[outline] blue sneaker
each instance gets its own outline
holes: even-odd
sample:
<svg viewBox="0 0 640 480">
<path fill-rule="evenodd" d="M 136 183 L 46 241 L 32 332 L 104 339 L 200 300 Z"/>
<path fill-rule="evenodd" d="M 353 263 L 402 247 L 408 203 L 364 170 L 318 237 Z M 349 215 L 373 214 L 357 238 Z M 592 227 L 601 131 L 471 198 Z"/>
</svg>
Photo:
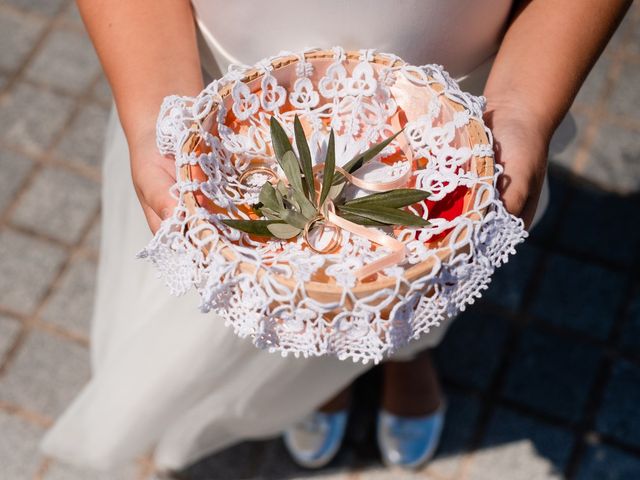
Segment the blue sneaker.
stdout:
<svg viewBox="0 0 640 480">
<path fill-rule="evenodd" d="M 320 468 L 328 464 L 336 455 L 342 443 L 346 428 L 348 413 L 347 409 L 329 413 L 315 411 L 293 425 L 284 432 L 283 437 L 285 445 L 291 456 L 298 465 L 307 468 Z"/>
<path fill-rule="evenodd" d="M 424 416 L 402 416 L 394 415 L 382 409 L 378 412 L 377 429 L 377 440 L 384 464 L 390 467 L 395 466 L 410 469 L 418 469 L 432 458 L 438 446 L 443 428 L 446 408 L 444 400 L 438 410 L 431 414 Z"/>
</svg>

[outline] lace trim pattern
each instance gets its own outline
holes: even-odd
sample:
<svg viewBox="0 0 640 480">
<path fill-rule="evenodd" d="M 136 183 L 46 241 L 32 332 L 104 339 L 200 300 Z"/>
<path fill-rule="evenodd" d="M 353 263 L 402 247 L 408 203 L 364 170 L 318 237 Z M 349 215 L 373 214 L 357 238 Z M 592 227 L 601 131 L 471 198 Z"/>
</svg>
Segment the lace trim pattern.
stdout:
<svg viewBox="0 0 640 480">
<path fill-rule="evenodd" d="M 487 286 L 495 269 L 507 261 L 527 235 L 522 220 L 508 213 L 499 199 L 495 185 L 502 170 L 497 163 L 488 179 L 470 168 L 477 157 L 493 157 L 493 138 L 482 120 L 485 99 L 465 93 L 440 65 L 413 66 L 405 63 L 393 64 L 398 56 L 364 49 L 356 65 L 348 67 L 344 49 L 334 46 L 331 64 L 321 76 L 316 75 L 314 63 L 304 55 L 317 49 L 294 52 L 283 51 L 252 66 L 231 64 L 227 73 L 207 86 L 197 97 L 166 97 L 157 122 L 157 145 L 162 153 L 175 157 L 177 181 L 172 191 L 179 204 L 138 257 L 150 258 L 172 294 L 181 295 L 193 287 L 199 292 L 201 312 L 215 311 L 241 337 L 252 337 L 255 346 L 298 356 L 333 354 L 342 359 L 376 362 L 472 304 Z M 267 178 L 243 184 L 238 178 L 254 158 L 270 157 L 269 117 L 274 114 L 293 139 L 293 116 L 297 113 L 314 130 L 308 141 L 315 164 L 323 160 L 328 137 L 327 122 L 336 132 L 336 164 L 343 164 L 355 154 L 397 131 L 388 122 L 399 110 L 398 90 L 394 88 L 400 78 L 413 84 L 429 99 L 428 107 L 405 124 L 405 133 L 412 158 L 426 158 L 426 167 L 412 171 L 416 187 L 432 192 L 429 202 L 441 201 L 458 188 L 476 189 L 472 201 L 464 213 L 452 219 L 431 218 L 428 227 L 390 232 L 407 245 L 407 258 L 404 263 L 384 270 L 387 286 L 364 296 L 356 294 L 355 270 L 387 253 L 384 248 L 344 231 L 338 252 L 321 256 L 307 249 L 302 240 L 260 242 L 219 222 L 223 218 L 248 218 L 244 207 L 256 202 L 260 186 Z M 388 179 L 401 174 L 412 162 L 383 162 L 399 148 L 398 136 L 367 168 L 366 176 Z M 328 301 L 309 294 L 307 288 L 320 271 L 342 292 Z M 293 84 L 281 85 L 273 71 L 273 62 L 289 55 L 298 55 Z M 227 213 L 223 214 L 187 206 L 186 195 L 198 191 Z M 487 144 L 471 144 L 465 131 L 471 122 L 478 122 L 486 132 Z M 206 153 L 185 152 L 183 147 L 192 132 L 196 130 L 206 145 Z M 186 178 L 182 172 L 186 165 L 198 166 L 207 178 L 202 181 Z M 262 74 L 258 88 L 250 89 L 244 75 L 256 67 Z M 420 264 L 431 265 L 419 278 L 407 279 L 407 270 Z M 391 60 L 387 66 L 372 65 L 373 53 Z M 464 107 L 453 112 L 442 98 Z M 446 234 L 444 242 L 427 244 L 432 238 Z M 413 212 L 428 215 L 425 204 Z M 220 93 L 223 88 L 231 90 L 225 100 Z M 227 124 L 234 116 L 233 129 Z"/>
</svg>

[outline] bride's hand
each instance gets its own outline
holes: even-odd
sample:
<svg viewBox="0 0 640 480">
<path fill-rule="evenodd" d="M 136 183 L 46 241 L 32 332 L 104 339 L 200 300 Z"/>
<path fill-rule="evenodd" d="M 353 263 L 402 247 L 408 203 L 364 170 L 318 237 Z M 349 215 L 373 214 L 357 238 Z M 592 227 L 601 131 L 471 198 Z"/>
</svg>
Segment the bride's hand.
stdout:
<svg viewBox="0 0 640 480">
<path fill-rule="evenodd" d="M 504 167 L 503 175 L 499 177 L 498 188 L 505 206 L 509 212 L 522 218 L 528 229 L 535 214 L 546 170 L 550 136 L 527 109 L 521 106 L 515 106 L 506 101 L 495 98 L 487 98 L 488 102 L 484 117 L 485 121 L 493 133 L 496 161 Z"/>
<path fill-rule="evenodd" d="M 175 182 L 175 163 L 169 158 L 162 155 L 158 150 L 155 140 L 155 130 L 149 128 L 149 131 L 130 142 L 131 172 L 135 190 L 150 228 L 154 235 L 163 220 L 170 216 L 176 204 L 175 200 L 170 193 L 170 189 Z"/>
</svg>

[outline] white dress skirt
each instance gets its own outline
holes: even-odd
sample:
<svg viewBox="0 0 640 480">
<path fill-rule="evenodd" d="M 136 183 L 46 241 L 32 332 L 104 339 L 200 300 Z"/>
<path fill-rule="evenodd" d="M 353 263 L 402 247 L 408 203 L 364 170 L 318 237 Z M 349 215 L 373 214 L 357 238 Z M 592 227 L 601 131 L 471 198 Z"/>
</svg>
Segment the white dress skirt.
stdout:
<svg viewBox="0 0 640 480">
<path fill-rule="evenodd" d="M 180 469 L 206 455 L 243 440 L 272 437 L 322 403 L 372 366 L 329 357 L 295 358 L 259 350 L 248 340 L 239 339 L 215 314 L 200 314 L 195 291 L 181 297 L 170 296 L 150 263 L 135 257 L 152 237 L 132 186 L 127 143 L 114 108 L 106 131 L 102 194 L 102 234 L 91 341 L 92 378 L 45 436 L 41 446 L 45 454 L 82 466 L 108 470 L 153 450 L 155 463 L 159 469 Z M 424 0 L 409 2 L 337 1 L 314 2 L 303 21 L 295 10 L 304 2 L 272 0 L 261 21 L 261 28 L 252 32 L 246 23 L 255 22 L 249 2 L 202 1 L 194 1 L 196 16 L 204 40 L 202 52 L 203 66 L 213 78 L 233 60 L 249 64 L 283 49 L 296 50 L 307 46 L 357 48 L 372 48 L 395 53 L 414 64 L 441 63 L 447 67 L 449 57 L 455 76 L 474 71 L 461 85 L 466 89 L 480 93 L 510 7 L 509 0 L 493 0 L 489 2 Z M 395 360 L 406 360 L 420 350 L 439 344 L 449 322 L 427 333 L 394 355 Z M 472 32 L 482 48 L 467 56 L 469 46 L 454 44 L 465 32 Z M 460 29 L 453 19 L 457 16 L 471 17 Z M 547 200 L 546 186 L 538 213 L 542 212 Z M 443 39 L 443 22 L 453 30 Z M 371 26 L 374 19 L 384 23 L 385 28 Z M 295 25 L 294 33 L 282 27 L 287 24 Z"/>
</svg>

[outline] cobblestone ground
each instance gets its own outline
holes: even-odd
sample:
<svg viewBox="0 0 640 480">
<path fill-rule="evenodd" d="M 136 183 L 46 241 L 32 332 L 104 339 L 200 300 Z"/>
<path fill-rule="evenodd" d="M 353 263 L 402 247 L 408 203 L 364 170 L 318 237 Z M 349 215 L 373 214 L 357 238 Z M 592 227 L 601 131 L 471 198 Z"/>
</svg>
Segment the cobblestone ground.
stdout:
<svg viewBox="0 0 640 480">
<path fill-rule="evenodd" d="M 585 480 L 640 479 L 640 227 L 637 222 L 640 197 L 640 11 L 637 3 L 591 74 L 572 111 L 575 138 L 560 152 L 556 141 L 550 170 L 551 206 L 539 228 L 513 261 L 500 271 L 484 301 L 458 320 L 436 354 L 450 403 L 444 440 L 435 460 L 424 471 L 414 474 L 391 473 L 380 465 L 372 437 L 378 372 L 372 370 L 357 383 L 358 409 L 353 413 L 343 451 L 331 467 L 314 474 L 293 467 L 279 441 L 245 443 L 209 458 L 180 474 L 185 480 L 270 478 L 492 480 L 572 479 Z M 149 479 L 152 466 L 144 459 L 122 470 L 101 475 L 80 471 L 43 457 L 36 449 L 42 434 L 88 379 L 88 332 L 99 238 L 101 141 L 110 103 L 110 92 L 75 9 L 68 0 L 0 0 L 0 478 L 10 480 Z"/>
</svg>

